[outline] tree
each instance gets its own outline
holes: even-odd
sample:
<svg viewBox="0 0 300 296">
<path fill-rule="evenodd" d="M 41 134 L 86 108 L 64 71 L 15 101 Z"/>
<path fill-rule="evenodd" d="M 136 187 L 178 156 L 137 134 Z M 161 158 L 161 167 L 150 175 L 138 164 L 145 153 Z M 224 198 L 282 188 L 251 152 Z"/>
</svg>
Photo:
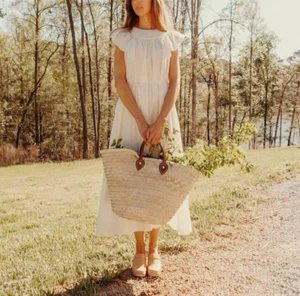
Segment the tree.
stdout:
<svg viewBox="0 0 300 296">
<path fill-rule="evenodd" d="M 262 30 L 262 24 L 261 26 L 262 21 L 261 17 L 259 15 L 259 11 L 258 2 L 256 1 L 250 0 L 245 7 L 244 14 L 246 18 L 246 26 L 247 26 L 250 33 L 249 50 L 249 58 L 248 62 L 249 66 L 249 81 L 248 85 L 249 91 L 248 95 L 249 113 L 249 118 L 251 122 L 254 113 L 253 106 L 253 70 L 254 42 L 255 36 L 257 36 Z"/>
<path fill-rule="evenodd" d="M 300 50 L 298 50 L 290 57 L 288 59 L 289 64 L 290 62 L 290 67 L 292 70 L 292 76 L 290 80 L 294 79 L 293 80 L 291 86 L 291 92 L 290 99 L 292 106 L 292 112 L 291 121 L 288 138 L 288 145 L 289 147 L 292 143 L 291 136 L 292 138 L 292 132 L 295 128 L 296 115 L 297 113 L 298 106 L 300 102 Z M 300 128 L 299 126 L 299 130 L 300 132 Z"/>
<path fill-rule="evenodd" d="M 0 145 L 15 143 L 26 154 L 34 145 L 40 153 L 40 159 L 63 160 L 71 160 L 83 157 L 98 157 L 100 148 L 107 147 L 114 109 L 118 96 L 113 86 L 113 66 L 112 61 L 113 47 L 109 39 L 110 31 L 120 26 L 124 18 L 125 0 L 68 0 L 64 1 L 52 0 L 16 0 L 10 5 L 17 5 L 23 16 L 16 16 L 10 26 L 8 35 L 0 31 Z M 298 70 L 299 59 L 297 54 L 292 55 L 289 65 L 283 65 L 275 55 L 276 38 L 264 30 L 259 15 L 257 0 L 231 0 L 221 15 L 211 24 L 201 25 L 202 1 L 198 0 L 189 1 L 172 0 L 170 7 L 173 12 L 175 28 L 186 35 L 186 39 L 181 49 L 181 87 L 176 105 L 178 110 L 184 146 L 192 146 L 196 139 L 206 140 L 210 146 L 217 145 L 222 137 L 228 135 L 244 122 L 251 121 L 261 128 L 257 141 L 262 137 L 263 146 L 281 144 L 283 121 L 288 122 L 288 132 L 286 136 L 290 146 L 294 143 L 295 131 L 299 121 Z M 238 37 L 242 29 L 248 34 L 246 43 Z M 2 9 L 0 17 L 5 13 Z"/>
<path fill-rule="evenodd" d="M 191 70 L 192 92 L 192 120 L 191 135 L 192 135 L 190 144 L 194 146 L 197 136 L 196 132 L 197 118 L 196 114 L 197 100 L 197 83 L 198 61 L 199 35 L 200 7 L 201 9 L 202 0 L 190 0 L 189 2 L 185 0 L 185 5 L 190 22 L 191 46 Z"/>
<path fill-rule="evenodd" d="M 300 99 L 300 76 L 298 76 L 296 81 L 295 82 L 295 95 L 292 99 L 291 101 L 292 105 L 292 110 L 291 121 L 288 138 L 288 142 L 287 145 L 290 146 L 292 145 L 292 133 L 295 127 L 294 124 L 295 124 L 295 120 L 297 109 Z"/>
<path fill-rule="evenodd" d="M 37 145 L 40 145 L 42 141 L 42 114 L 39 105 L 39 90 L 46 75 L 51 60 L 59 48 L 57 43 L 53 42 L 51 38 L 57 38 L 57 35 L 47 23 L 46 16 L 49 12 L 56 4 L 54 1 L 43 2 L 42 6 L 40 0 L 34 0 L 33 2 L 29 2 L 25 4 L 20 1 L 18 1 L 14 4 L 23 8 L 23 16 L 20 20 L 16 21 L 18 27 L 22 26 L 22 22 L 26 23 L 27 32 L 22 29 L 17 29 L 23 37 L 21 39 L 22 42 L 27 41 L 29 48 L 34 48 L 28 52 L 33 52 L 33 58 L 34 62 L 33 71 L 33 82 L 30 90 L 26 91 L 23 79 L 21 77 L 21 96 L 27 96 L 27 99 L 22 100 L 22 107 L 21 118 L 18 125 L 16 139 L 16 147 L 19 146 L 23 127 L 28 111 L 32 104 L 34 104 L 35 132 L 34 141 Z M 24 63 L 24 56 L 20 56 L 20 62 Z M 22 63 L 18 68 L 22 71 Z M 44 35 L 43 41 L 41 39 L 41 35 Z"/>
<path fill-rule="evenodd" d="M 220 87 L 222 62 L 220 58 L 222 49 L 223 42 L 222 38 L 207 38 L 204 43 L 206 56 L 209 64 L 208 68 L 209 78 L 206 83 L 209 83 L 208 104 L 208 108 L 210 109 L 209 104 L 210 106 L 210 83 L 213 87 L 214 103 L 214 112 L 215 124 L 214 135 L 215 145 L 218 145 L 220 136 Z M 208 120 L 207 124 L 210 122 Z M 206 115 L 209 116 L 209 114 Z"/>
<path fill-rule="evenodd" d="M 95 157 L 98 158 L 100 151 L 100 128 L 101 114 L 100 91 L 100 74 L 99 51 L 99 40 L 100 38 L 97 29 L 94 14 L 91 3 L 87 2 L 88 5 L 92 22 L 92 26 L 95 51 L 94 55 L 95 67 L 94 72 L 95 70 L 95 82 L 93 81 L 92 68 L 92 60 L 89 45 L 87 33 L 86 34 L 87 44 L 89 56 L 89 63 L 90 87 L 92 103 L 93 130 L 94 132 L 94 149 Z M 95 100 L 95 94 L 96 96 L 96 103 Z M 94 91 L 95 88 L 95 93 Z"/>
<path fill-rule="evenodd" d="M 83 75 L 80 69 L 80 65 L 78 55 L 76 41 L 76 36 L 73 18 L 72 7 L 72 0 L 66 0 L 68 11 L 72 40 L 73 55 L 76 71 L 78 87 L 81 106 L 82 117 L 83 129 L 83 153 L 82 155 L 84 159 L 88 158 L 88 136 L 87 123 L 86 106 L 85 93 L 83 81 Z"/>
<path fill-rule="evenodd" d="M 264 92 L 262 104 L 263 106 L 263 148 L 266 148 L 267 134 L 267 128 L 268 122 L 270 118 L 268 118 L 271 109 L 270 108 L 273 98 L 274 90 L 277 80 L 278 67 L 277 62 L 277 58 L 274 51 L 276 44 L 276 37 L 271 34 L 263 34 L 257 38 L 258 45 L 260 46 L 255 61 L 255 65 L 258 78 L 262 81 L 263 88 Z"/>
<path fill-rule="evenodd" d="M 278 131 L 279 122 L 280 120 L 280 132 L 282 129 L 282 119 L 283 105 L 284 99 L 292 81 L 297 73 L 292 67 L 288 67 L 287 69 L 285 68 L 282 69 L 281 74 L 283 76 L 281 80 L 280 91 L 278 106 L 278 110 L 277 114 L 275 127 L 274 140 L 273 145 L 276 146 L 277 135 Z M 281 147 L 281 141 L 282 133 L 280 133 L 280 137 L 279 142 Z"/>
</svg>

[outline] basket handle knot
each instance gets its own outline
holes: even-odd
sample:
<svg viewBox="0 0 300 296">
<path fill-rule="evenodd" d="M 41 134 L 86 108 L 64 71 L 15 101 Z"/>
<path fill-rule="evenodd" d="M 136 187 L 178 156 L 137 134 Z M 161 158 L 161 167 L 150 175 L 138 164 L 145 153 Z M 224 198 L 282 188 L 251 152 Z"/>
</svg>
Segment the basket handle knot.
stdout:
<svg viewBox="0 0 300 296">
<path fill-rule="evenodd" d="M 167 164 L 165 152 L 160 142 L 159 144 L 163 157 L 162 161 L 159 165 L 159 171 L 161 175 L 165 174 L 167 172 L 168 168 L 168 164 Z M 141 170 L 145 165 L 145 161 L 143 158 L 144 153 L 145 141 L 143 141 L 141 145 L 140 150 L 139 157 L 136 162 L 136 166 L 137 170 Z"/>
</svg>

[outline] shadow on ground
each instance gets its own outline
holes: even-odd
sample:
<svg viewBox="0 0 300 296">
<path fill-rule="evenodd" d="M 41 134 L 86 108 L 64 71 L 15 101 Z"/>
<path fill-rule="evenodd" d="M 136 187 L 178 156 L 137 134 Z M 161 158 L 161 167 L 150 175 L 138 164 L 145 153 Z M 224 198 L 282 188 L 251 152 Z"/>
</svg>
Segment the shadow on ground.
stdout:
<svg viewBox="0 0 300 296">
<path fill-rule="evenodd" d="M 119 295 L 126 296 L 132 296 L 136 295 L 133 291 L 133 286 L 136 281 L 143 281 L 151 284 L 155 282 L 157 278 L 146 277 L 142 278 L 137 278 L 132 275 L 131 268 L 126 268 L 128 269 L 123 270 L 117 275 L 113 277 L 110 275 L 105 275 L 100 279 L 96 279 L 90 276 L 84 279 L 77 283 L 73 288 L 63 292 L 57 292 L 51 295 L 60 296 L 115 296 Z M 147 296 L 146 292 L 142 292 L 137 296 Z"/>
</svg>

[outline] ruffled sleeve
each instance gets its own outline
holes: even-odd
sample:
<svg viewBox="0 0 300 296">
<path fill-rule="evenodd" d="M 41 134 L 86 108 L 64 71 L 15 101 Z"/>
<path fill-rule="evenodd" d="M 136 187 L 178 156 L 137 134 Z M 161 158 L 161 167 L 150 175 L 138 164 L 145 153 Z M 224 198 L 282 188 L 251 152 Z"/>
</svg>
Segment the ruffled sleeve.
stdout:
<svg viewBox="0 0 300 296">
<path fill-rule="evenodd" d="M 185 38 L 185 35 L 184 35 L 177 31 L 169 31 L 165 36 L 164 44 L 165 42 L 164 51 L 164 58 L 168 58 L 171 56 L 171 52 L 174 51 L 178 50 Z"/>
<path fill-rule="evenodd" d="M 180 46 L 184 40 L 185 39 L 185 35 L 182 34 L 177 31 L 170 31 L 168 34 L 168 40 L 171 51 L 176 51 Z"/>
<path fill-rule="evenodd" d="M 110 38 L 111 38 L 113 43 L 120 48 L 120 50 L 124 51 L 124 53 L 128 49 L 130 41 L 130 33 L 124 29 L 120 28 L 113 30 L 110 34 Z"/>
</svg>

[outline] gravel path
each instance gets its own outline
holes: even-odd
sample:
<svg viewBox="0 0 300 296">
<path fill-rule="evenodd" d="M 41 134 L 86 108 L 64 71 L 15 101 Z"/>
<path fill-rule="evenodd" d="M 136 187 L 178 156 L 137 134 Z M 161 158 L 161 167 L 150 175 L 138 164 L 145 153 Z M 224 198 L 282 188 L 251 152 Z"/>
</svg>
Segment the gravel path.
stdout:
<svg viewBox="0 0 300 296">
<path fill-rule="evenodd" d="M 271 296 L 280 295 L 300 295 L 300 177 L 298 179 L 281 183 L 270 188 L 265 192 L 260 194 L 262 198 L 262 203 L 258 204 L 255 212 L 257 216 L 250 223 L 237 226 L 221 225 L 216 229 L 216 235 L 212 241 L 199 241 L 197 248 L 176 255 L 162 254 L 163 268 L 162 277 L 156 279 L 149 278 L 137 279 L 130 275 L 130 270 L 125 271 L 120 278 L 98 291 L 97 296 L 116 295 L 137 295 L 141 296 L 156 295 L 231 295 Z"/>
</svg>

